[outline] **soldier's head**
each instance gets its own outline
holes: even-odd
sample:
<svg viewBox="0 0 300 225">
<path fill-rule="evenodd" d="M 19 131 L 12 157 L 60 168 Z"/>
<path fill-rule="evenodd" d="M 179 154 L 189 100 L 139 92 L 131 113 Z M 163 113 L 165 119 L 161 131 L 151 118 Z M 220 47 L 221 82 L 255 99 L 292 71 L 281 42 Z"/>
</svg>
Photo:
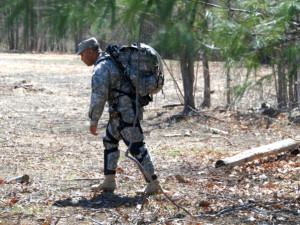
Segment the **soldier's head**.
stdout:
<svg viewBox="0 0 300 225">
<path fill-rule="evenodd" d="M 91 66 L 95 64 L 99 55 L 100 50 L 101 52 L 100 46 L 96 38 L 92 37 L 92 38 L 87 39 L 78 44 L 78 50 L 76 54 L 79 55 L 81 55 L 81 59 L 87 66 Z"/>
<path fill-rule="evenodd" d="M 264 101 L 261 105 L 261 108 L 267 108 L 267 105 Z"/>
</svg>

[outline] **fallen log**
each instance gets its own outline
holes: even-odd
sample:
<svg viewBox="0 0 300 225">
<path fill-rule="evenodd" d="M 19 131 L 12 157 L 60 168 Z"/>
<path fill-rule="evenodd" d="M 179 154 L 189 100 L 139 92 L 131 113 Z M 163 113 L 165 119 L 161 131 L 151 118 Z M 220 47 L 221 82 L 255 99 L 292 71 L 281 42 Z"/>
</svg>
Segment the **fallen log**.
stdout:
<svg viewBox="0 0 300 225">
<path fill-rule="evenodd" d="M 25 174 L 25 175 L 20 176 L 12 178 L 5 182 L 6 183 L 13 183 L 11 182 L 16 183 L 27 183 L 25 184 L 29 183 L 29 176 Z"/>
<path fill-rule="evenodd" d="M 257 159 L 257 158 L 264 157 L 269 155 L 278 154 L 282 152 L 292 150 L 300 146 L 300 141 L 298 141 L 291 139 L 287 139 L 285 140 L 279 141 L 274 143 L 254 148 L 251 149 L 240 153 L 234 156 L 225 158 L 223 159 L 217 160 L 215 167 L 218 168 L 224 166 L 228 166 L 232 167 L 235 166 L 240 165 L 246 162 Z"/>
</svg>

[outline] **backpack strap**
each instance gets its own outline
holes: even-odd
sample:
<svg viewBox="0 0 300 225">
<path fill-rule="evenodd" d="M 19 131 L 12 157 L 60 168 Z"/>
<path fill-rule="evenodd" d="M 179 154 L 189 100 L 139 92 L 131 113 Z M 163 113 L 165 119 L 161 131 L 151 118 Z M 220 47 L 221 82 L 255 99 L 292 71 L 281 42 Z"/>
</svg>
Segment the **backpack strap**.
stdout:
<svg viewBox="0 0 300 225">
<path fill-rule="evenodd" d="M 116 60 L 115 55 L 114 57 L 114 52 L 118 52 L 117 47 L 118 46 L 108 46 L 106 49 L 106 51 L 109 55 L 111 59 L 116 66 L 120 72 L 121 74 L 125 79 L 128 83 L 132 92 L 135 93 L 135 89 L 132 83 L 131 82 L 129 77 L 125 75 L 125 70 L 122 64 Z"/>
<path fill-rule="evenodd" d="M 104 54 L 100 56 L 97 60 L 95 64 L 96 65 L 102 61 L 106 59 L 110 59 L 110 56 L 106 54 Z"/>
</svg>

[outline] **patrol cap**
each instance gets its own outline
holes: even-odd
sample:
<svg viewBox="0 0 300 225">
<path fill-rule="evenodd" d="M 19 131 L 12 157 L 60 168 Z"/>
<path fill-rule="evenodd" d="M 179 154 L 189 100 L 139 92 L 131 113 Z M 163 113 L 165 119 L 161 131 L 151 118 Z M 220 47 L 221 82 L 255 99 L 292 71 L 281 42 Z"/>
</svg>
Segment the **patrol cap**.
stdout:
<svg viewBox="0 0 300 225">
<path fill-rule="evenodd" d="M 95 37 L 94 37 L 87 39 L 83 41 L 78 44 L 78 50 L 76 54 L 77 55 L 81 54 L 84 51 L 89 49 L 93 49 L 100 46 L 98 42 Z"/>
</svg>

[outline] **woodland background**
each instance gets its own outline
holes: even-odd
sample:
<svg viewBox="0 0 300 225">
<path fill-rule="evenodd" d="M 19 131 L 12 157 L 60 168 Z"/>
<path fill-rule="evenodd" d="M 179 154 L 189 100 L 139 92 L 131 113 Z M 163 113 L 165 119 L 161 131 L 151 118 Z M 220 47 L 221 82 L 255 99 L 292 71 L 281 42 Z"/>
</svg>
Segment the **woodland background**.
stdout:
<svg viewBox="0 0 300 225">
<path fill-rule="evenodd" d="M 280 109 L 291 109 L 299 106 L 299 25 L 299 1 L 295 0 L 274 1 L 254 0 L 237 1 L 233 0 L 213 1 L 189 0 L 159 0 L 155 1 L 125 0 L 79 0 L 72 1 L 64 0 L 3 0 L 0 4 L 0 27 L 1 31 L 0 50 L 5 51 L 32 52 L 65 52 L 74 53 L 79 42 L 88 37 L 96 36 L 104 50 L 107 44 L 117 44 L 132 43 L 140 41 L 151 45 L 158 50 L 164 58 L 179 60 L 181 68 L 183 91 L 181 100 L 185 107 L 183 111 L 187 112 L 198 107 L 211 107 L 210 95 L 215 87 L 211 87 L 209 61 L 223 61 L 226 69 L 226 82 L 224 86 L 226 93 L 225 107 L 233 107 L 246 91 L 253 89 L 261 90 L 271 82 L 274 83 L 274 98 L 267 96 L 260 96 L 260 101 L 269 101 Z M 201 104 L 195 103 L 195 84 L 198 80 L 196 75 L 199 59 L 204 64 L 202 76 L 204 84 L 203 97 Z M 268 64 L 273 70 L 268 74 L 262 75 L 257 72 L 262 64 Z M 235 69 L 243 67 L 243 71 Z"/>
</svg>

